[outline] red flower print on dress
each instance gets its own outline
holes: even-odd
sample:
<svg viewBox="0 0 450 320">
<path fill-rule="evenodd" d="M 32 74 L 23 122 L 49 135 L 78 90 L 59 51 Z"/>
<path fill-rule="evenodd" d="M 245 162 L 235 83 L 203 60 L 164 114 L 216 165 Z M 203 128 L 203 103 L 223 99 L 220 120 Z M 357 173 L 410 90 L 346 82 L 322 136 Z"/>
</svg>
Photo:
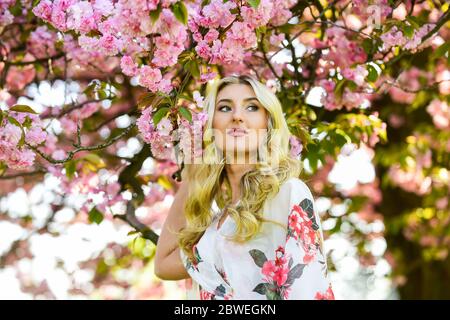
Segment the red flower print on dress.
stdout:
<svg viewBox="0 0 450 320">
<path fill-rule="evenodd" d="M 262 268 L 261 271 L 264 276 L 264 281 L 256 286 L 253 291 L 266 296 L 268 300 L 279 300 L 288 298 L 291 287 L 295 280 L 302 275 L 305 264 L 298 264 L 292 268 L 293 260 L 290 256 L 285 254 L 285 249 L 280 245 L 276 250 L 275 260 L 268 260 L 264 253 L 257 249 L 250 250 L 249 252 L 253 259 L 256 265 Z"/>
<path fill-rule="evenodd" d="M 201 289 L 199 290 L 200 296 L 200 300 L 213 300 L 214 296 L 215 295 L 205 290 Z"/>
<path fill-rule="evenodd" d="M 334 293 L 333 293 L 331 285 L 330 285 L 325 293 L 316 292 L 315 299 L 318 300 L 335 300 Z"/>
<path fill-rule="evenodd" d="M 233 297 L 232 293 L 226 293 L 226 291 L 225 287 L 221 284 L 215 289 L 214 293 L 209 292 L 205 290 L 200 286 L 199 290 L 200 296 L 200 300 L 219 300 L 217 299 L 229 300 Z"/>
<path fill-rule="evenodd" d="M 288 232 L 287 239 L 292 237 L 301 244 L 304 250 L 305 254 L 303 262 L 307 264 L 311 262 L 316 257 L 317 250 L 321 250 L 321 243 L 320 245 L 321 238 L 318 225 L 315 218 L 312 201 L 308 199 L 304 199 L 299 205 L 293 205 L 288 220 Z"/>
</svg>

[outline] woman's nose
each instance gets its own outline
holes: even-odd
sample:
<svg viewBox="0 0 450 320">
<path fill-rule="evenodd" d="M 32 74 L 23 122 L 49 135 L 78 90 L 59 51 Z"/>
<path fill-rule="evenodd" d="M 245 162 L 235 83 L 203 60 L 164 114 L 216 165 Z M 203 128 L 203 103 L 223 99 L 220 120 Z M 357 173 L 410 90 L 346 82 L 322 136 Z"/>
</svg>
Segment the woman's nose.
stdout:
<svg viewBox="0 0 450 320">
<path fill-rule="evenodd" d="M 243 122 L 242 113 L 240 110 L 236 109 L 233 113 L 233 121 L 236 122 Z"/>
</svg>

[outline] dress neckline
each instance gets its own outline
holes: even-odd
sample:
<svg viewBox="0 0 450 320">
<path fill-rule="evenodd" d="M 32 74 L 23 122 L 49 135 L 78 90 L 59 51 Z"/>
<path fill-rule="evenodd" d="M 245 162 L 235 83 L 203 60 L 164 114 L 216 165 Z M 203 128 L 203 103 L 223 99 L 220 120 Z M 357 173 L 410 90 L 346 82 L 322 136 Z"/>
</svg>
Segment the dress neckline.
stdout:
<svg viewBox="0 0 450 320">
<path fill-rule="evenodd" d="M 220 225 L 220 221 L 223 216 L 226 212 L 226 209 L 232 205 L 226 205 L 219 213 L 219 214 L 216 225 L 215 226 L 215 230 L 217 231 L 221 230 L 221 229 L 224 225 L 228 221 L 230 216 L 229 216 L 228 212 L 225 218 Z M 232 206 L 237 206 L 240 202 L 241 201 L 240 199 Z"/>
</svg>

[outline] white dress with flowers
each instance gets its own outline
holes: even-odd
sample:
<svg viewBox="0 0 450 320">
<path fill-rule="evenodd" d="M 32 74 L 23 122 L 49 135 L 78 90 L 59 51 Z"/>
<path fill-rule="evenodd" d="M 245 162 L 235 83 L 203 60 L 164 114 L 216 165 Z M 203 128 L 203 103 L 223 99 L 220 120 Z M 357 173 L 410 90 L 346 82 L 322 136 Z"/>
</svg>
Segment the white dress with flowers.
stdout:
<svg viewBox="0 0 450 320">
<path fill-rule="evenodd" d="M 272 300 L 295 299 L 334 299 L 333 291 L 327 277 L 327 263 L 324 255 L 321 226 L 312 195 L 306 184 L 298 178 L 290 178 L 280 187 L 280 191 L 274 198 L 267 200 L 264 205 L 264 218 L 281 222 L 286 228 L 273 223 L 263 223 L 259 234 L 244 244 L 235 243 L 224 236 L 233 234 L 235 223 L 231 216 L 227 216 L 219 229 L 218 224 L 221 213 L 214 201 L 213 206 L 214 220 L 193 249 L 196 257 L 195 262 L 191 263 L 180 249 L 180 255 L 192 279 L 187 280 L 187 299 L 265 299 Z"/>
</svg>

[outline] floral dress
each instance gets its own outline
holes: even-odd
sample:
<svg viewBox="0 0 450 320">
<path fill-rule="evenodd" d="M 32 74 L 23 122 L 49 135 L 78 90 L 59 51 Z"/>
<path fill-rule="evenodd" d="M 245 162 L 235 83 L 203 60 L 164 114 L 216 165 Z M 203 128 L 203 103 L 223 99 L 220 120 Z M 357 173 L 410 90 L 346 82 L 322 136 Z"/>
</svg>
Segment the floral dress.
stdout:
<svg viewBox="0 0 450 320">
<path fill-rule="evenodd" d="M 285 228 L 273 223 L 263 223 L 260 232 L 252 239 L 242 244 L 235 243 L 225 237 L 232 235 L 235 229 L 235 222 L 229 215 L 218 228 L 221 212 L 213 201 L 214 220 L 193 248 L 196 259 L 194 263 L 190 262 L 186 255 L 180 250 L 180 255 L 190 277 L 187 288 L 187 298 L 206 300 L 210 299 L 225 300 L 232 299 L 253 300 L 260 299 L 275 300 L 298 299 L 335 299 L 327 274 L 327 265 L 323 249 L 323 239 L 320 221 L 315 209 L 314 199 L 307 185 L 298 178 L 290 178 L 280 186 L 280 192 L 273 198 L 265 201 L 263 209 L 264 217 L 282 224 Z"/>
</svg>

